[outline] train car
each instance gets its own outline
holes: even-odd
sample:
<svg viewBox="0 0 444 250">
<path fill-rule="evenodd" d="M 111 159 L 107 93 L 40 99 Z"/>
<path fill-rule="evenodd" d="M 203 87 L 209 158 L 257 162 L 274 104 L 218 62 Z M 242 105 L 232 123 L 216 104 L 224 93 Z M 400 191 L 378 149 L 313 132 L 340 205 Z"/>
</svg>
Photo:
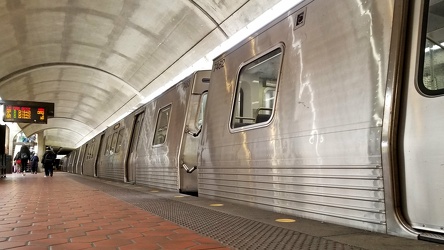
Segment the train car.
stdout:
<svg viewBox="0 0 444 250">
<path fill-rule="evenodd" d="M 77 168 L 79 152 L 80 152 L 80 147 L 74 150 L 68 155 L 68 159 L 66 171 L 70 173 L 77 173 Z"/>
<path fill-rule="evenodd" d="M 147 103 L 142 112 L 136 112 L 134 119 L 132 132 L 126 166 L 126 175 L 127 181 L 168 190 L 178 190 L 184 193 L 197 193 L 197 147 L 200 140 L 200 129 L 202 124 L 203 114 L 211 70 L 207 71 L 198 71 L 181 81 L 158 97 Z"/>
<path fill-rule="evenodd" d="M 83 144 L 78 150 L 78 152 L 76 156 L 77 157 L 76 161 L 75 168 L 73 168 L 73 173 L 79 174 L 83 174 L 83 171 L 84 159 L 86 155 L 86 149 L 88 148 L 88 144 Z"/>
<path fill-rule="evenodd" d="M 76 160 L 71 172 L 91 176 L 118 181 L 133 183 L 171 190 L 177 190 L 183 193 L 197 194 L 197 148 L 200 141 L 200 130 L 202 126 L 205 104 L 211 71 L 207 70 L 193 73 L 159 96 L 136 110 L 77 149 L 72 154 Z"/>
<path fill-rule="evenodd" d="M 444 217 L 441 213 L 444 185 L 440 180 L 444 155 L 440 150 L 444 135 L 440 132 L 444 119 L 437 110 L 444 101 L 444 26 L 444 0 L 416 1 L 389 0 L 385 1 L 340 1 L 306 0 L 214 60 L 206 110 L 203 118 L 209 72 L 193 74 L 96 137 L 98 148 L 91 141 L 69 155 L 67 170 L 71 172 L 145 185 L 188 193 L 199 192 L 200 196 L 223 199 L 297 216 L 406 237 L 418 237 L 432 240 L 444 233 Z M 88 160 L 88 148 L 94 148 Z"/>
<path fill-rule="evenodd" d="M 123 165 L 125 158 L 125 150 L 128 146 L 128 139 L 123 139 L 128 137 L 130 127 L 126 126 L 128 120 L 132 120 L 133 115 L 129 115 L 122 120 L 105 130 L 103 134 L 96 136 L 93 140 L 100 143 L 97 149 L 96 154 L 91 155 L 90 164 L 87 166 L 90 168 L 89 172 L 96 172 L 96 176 L 101 178 L 119 181 L 124 181 L 124 169 Z M 92 146 L 92 139 L 90 143 Z"/>
<path fill-rule="evenodd" d="M 70 154 L 63 156 L 61 160 L 61 168 L 60 170 L 64 172 L 67 172 L 68 167 L 69 155 Z"/>
<path fill-rule="evenodd" d="M 199 196 L 222 199 L 283 213 L 362 229 L 408 237 L 434 238 L 435 233 L 444 233 L 444 196 L 443 167 L 444 118 L 440 109 L 444 104 L 444 0 L 416 1 L 391 0 L 383 1 L 342 1 L 306 0 L 214 60 L 199 156 Z"/>
<path fill-rule="evenodd" d="M 85 142 L 84 148 L 82 145 L 81 150 L 83 150 L 83 154 L 81 154 L 81 159 L 79 163 L 80 174 L 93 177 L 97 177 L 98 176 L 97 171 L 98 162 L 100 161 L 100 156 L 99 152 L 101 149 L 101 143 L 104 137 L 104 133 L 99 133 L 99 134 L 86 143 Z"/>
</svg>

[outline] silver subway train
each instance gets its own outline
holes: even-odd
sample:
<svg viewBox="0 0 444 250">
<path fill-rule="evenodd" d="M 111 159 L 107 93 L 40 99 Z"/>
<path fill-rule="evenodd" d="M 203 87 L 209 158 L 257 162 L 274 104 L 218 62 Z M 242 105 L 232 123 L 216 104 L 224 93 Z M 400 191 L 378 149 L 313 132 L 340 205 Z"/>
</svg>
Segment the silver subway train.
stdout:
<svg viewBox="0 0 444 250">
<path fill-rule="evenodd" d="M 63 168 L 68 172 L 132 183 L 230 201 L 296 216 L 410 238 L 421 237 L 426 239 L 440 236 L 444 231 L 444 159 L 444 104 L 444 0 L 423 0 L 346 1 L 306 0 L 215 59 L 212 71 L 199 71 L 188 77 L 152 101 L 141 107 L 69 155 Z"/>
</svg>

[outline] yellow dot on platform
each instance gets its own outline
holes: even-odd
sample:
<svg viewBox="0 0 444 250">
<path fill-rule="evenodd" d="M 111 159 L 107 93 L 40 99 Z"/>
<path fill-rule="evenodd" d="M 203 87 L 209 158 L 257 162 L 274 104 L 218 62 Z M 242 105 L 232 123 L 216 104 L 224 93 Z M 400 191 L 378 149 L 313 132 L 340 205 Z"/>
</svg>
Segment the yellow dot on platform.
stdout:
<svg viewBox="0 0 444 250">
<path fill-rule="evenodd" d="M 151 190 L 153 191 L 149 191 L 155 193 L 160 191 L 155 190 Z"/>
<path fill-rule="evenodd" d="M 185 196 L 177 195 L 179 196 L 173 196 L 176 198 L 181 198 Z"/>
<path fill-rule="evenodd" d="M 277 219 L 274 221 L 278 222 L 287 223 L 291 223 L 296 221 L 293 219 Z"/>
<path fill-rule="evenodd" d="M 220 207 L 224 205 L 222 204 L 210 204 L 210 206 L 216 207 Z"/>
</svg>

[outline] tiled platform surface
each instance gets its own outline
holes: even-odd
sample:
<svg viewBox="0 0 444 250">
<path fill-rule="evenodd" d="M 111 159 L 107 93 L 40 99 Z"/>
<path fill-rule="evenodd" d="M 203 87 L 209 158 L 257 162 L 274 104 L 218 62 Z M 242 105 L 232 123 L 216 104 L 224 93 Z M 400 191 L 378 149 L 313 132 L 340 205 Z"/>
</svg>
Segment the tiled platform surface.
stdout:
<svg viewBox="0 0 444 250">
<path fill-rule="evenodd" d="M 43 177 L 43 174 L 28 174 L 24 176 L 17 174 L 12 174 L 0 180 L 0 249 L 58 249 L 62 250 L 73 249 L 119 249 L 123 250 L 134 249 L 231 249 L 214 240 L 172 223 L 88 186 L 75 181 L 69 178 L 71 174 L 55 172 L 54 177 Z"/>
<path fill-rule="evenodd" d="M 12 174 L 0 180 L 0 249 L 147 249 L 312 249 L 444 249 L 444 245 L 421 241 L 401 238 L 297 218 L 295 223 L 277 223 L 276 218 L 288 218 L 288 216 L 192 196 L 186 196 L 173 192 L 158 190 L 152 188 L 109 181 L 66 173 L 56 172 L 53 177 L 44 178 L 42 174 L 24 176 Z M 210 207 L 216 203 L 225 204 L 222 206 Z"/>
</svg>

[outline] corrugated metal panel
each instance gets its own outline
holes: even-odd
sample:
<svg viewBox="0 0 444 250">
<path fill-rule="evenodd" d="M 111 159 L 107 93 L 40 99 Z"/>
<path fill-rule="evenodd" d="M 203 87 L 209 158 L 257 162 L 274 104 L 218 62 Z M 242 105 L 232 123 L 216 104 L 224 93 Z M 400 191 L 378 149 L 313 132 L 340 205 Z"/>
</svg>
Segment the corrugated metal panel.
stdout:
<svg viewBox="0 0 444 250">
<path fill-rule="evenodd" d="M 186 111 L 186 107 L 190 93 L 190 78 L 187 78 L 170 89 L 161 96 L 147 104 L 144 121 L 141 129 L 141 133 L 137 150 L 136 183 L 160 188 L 170 190 L 178 190 L 178 155 L 180 151 L 180 147 L 184 126 Z M 171 105 L 169 126 L 165 143 L 160 145 L 153 146 L 153 141 L 159 110 L 167 106 Z"/>
<path fill-rule="evenodd" d="M 371 1 L 363 5 L 357 2 L 339 1 L 333 5 L 327 1 L 314 1 L 306 6 L 305 24 L 297 29 L 293 29 L 298 12 L 269 27 L 269 29 L 217 58 L 223 67 L 213 71 L 209 93 L 199 171 L 199 196 L 217 197 L 285 213 L 385 233 L 386 226 L 381 151 L 380 144 L 393 6 L 393 1 Z M 269 126 L 240 132 L 229 132 L 232 97 L 236 87 L 237 75 L 240 65 L 280 43 L 284 43 L 284 53 L 274 117 Z"/>
</svg>

